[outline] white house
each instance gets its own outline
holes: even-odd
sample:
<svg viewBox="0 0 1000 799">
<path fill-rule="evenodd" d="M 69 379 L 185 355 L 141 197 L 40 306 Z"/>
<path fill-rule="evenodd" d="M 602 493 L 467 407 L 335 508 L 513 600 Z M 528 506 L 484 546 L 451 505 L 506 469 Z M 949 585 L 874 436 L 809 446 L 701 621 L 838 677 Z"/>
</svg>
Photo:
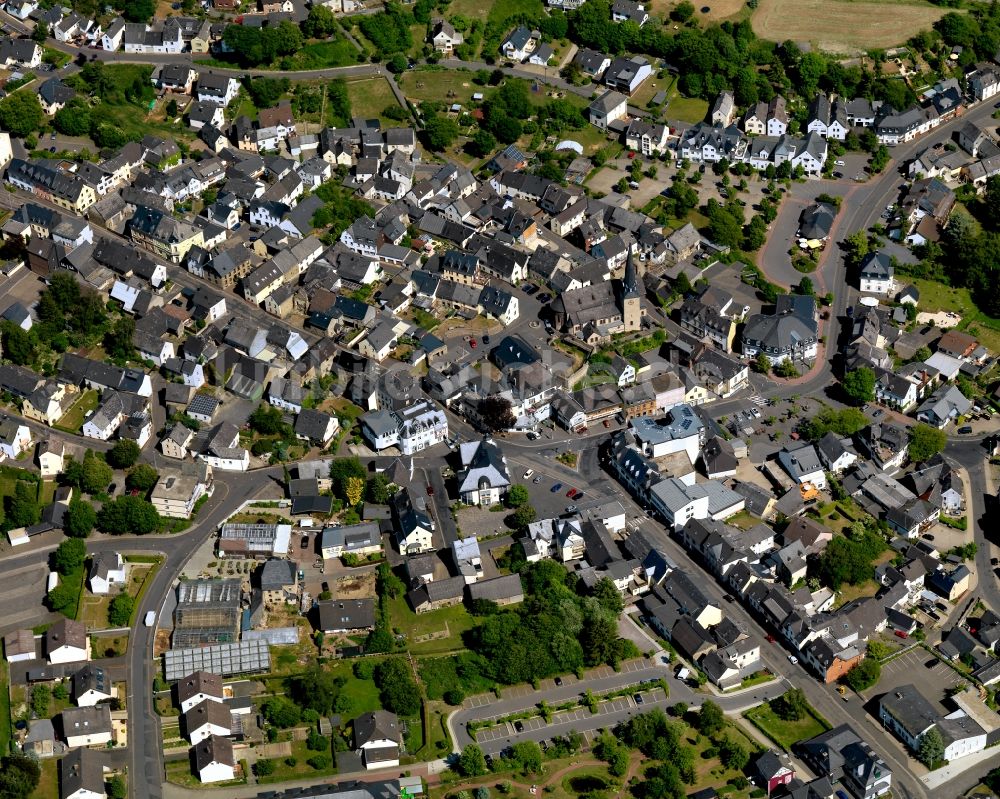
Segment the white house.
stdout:
<svg viewBox="0 0 1000 799">
<path fill-rule="evenodd" d="M 105 703 L 87 707 L 73 707 L 65 709 L 61 715 L 64 734 L 67 746 L 71 748 L 97 746 L 109 744 L 112 739 L 112 725 L 109 705 Z"/>
<path fill-rule="evenodd" d="M 235 768 L 236 762 L 232 742 L 226 738 L 219 736 L 210 736 L 193 747 L 196 771 L 202 783 L 209 783 L 233 780 L 236 772 Z"/>
<path fill-rule="evenodd" d="M 188 739 L 193 744 L 197 744 L 213 736 L 227 736 L 231 734 L 232 720 L 232 715 L 228 705 L 207 699 L 188 710 L 184 715 L 184 721 Z"/>
<path fill-rule="evenodd" d="M 868 254 L 862 261 L 859 268 L 859 287 L 862 293 L 868 293 L 888 296 L 895 293 L 894 268 L 888 255 L 883 252 L 874 252 Z"/>
<path fill-rule="evenodd" d="M 7 458 L 16 458 L 31 446 L 31 435 L 28 427 L 11 417 L 6 417 L 0 423 L 0 460 Z"/>
<path fill-rule="evenodd" d="M 608 90 L 592 102 L 588 109 L 590 123 L 605 131 L 611 123 L 627 118 L 627 97 L 618 91 Z"/>
<path fill-rule="evenodd" d="M 89 648 L 85 624 L 67 619 L 58 619 L 46 632 L 44 638 L 46 656 L 50 663 L 69 663 L 85 661 L 89 660 Z"/>
<path fill-rule="evenodd" d="M 505 457 L 500 449 L 493 440 L 484 438 L 480 441 L 465 442 L 460 445 L 461 468 L 458 473 L 459 497 L 465 504 L 489 507 L 498 504 L 506 494 L 511 484 Z"/>
<path fill-rule="evenodd" d="M 90 589 L 93 594 L 104 595 L 109 594 L 113 586 L 122 587 L 126 582 L 126 567 L 120 552 L 99 552 L 93 556 L 88 577 Z"/>
<path fill-rule="evenodd" d="M 221 677 L 210 672 L 204 671 L 195 671 L 176 683 L 177 696 L 181 713 L 186 713 L 196 706 L 207 700 L 219 703 L 224 703 L 223 683 Z"/>
<path fill-rule="evenodd" d="M 63 471 L 64 465 L 64 447 L 61 441 L 57 441 L 53 439 L 47 439 L 40 442 L 37 447 L 36 456 L 41 476 L 45 478 L 55 477 Z"/>
<path fill-rule="evenodd" d="M 401 738 L 400 726 L 396 714 L 381 710 L 364 714 L 353 721 L 354 749 L 360 752 L 366 769 L 397 767 L 399 763 Z"/>
<path fill-rule="evenodd" d="M 825 472 L 815 447 L 811 444 L 804 443 L 790 449 L 787 447 L 778 453 L 779 462 L 788 474 L 800 485 L 808 483 L 820 490 L 824 490 L 827 485 Z"/>
</svg>

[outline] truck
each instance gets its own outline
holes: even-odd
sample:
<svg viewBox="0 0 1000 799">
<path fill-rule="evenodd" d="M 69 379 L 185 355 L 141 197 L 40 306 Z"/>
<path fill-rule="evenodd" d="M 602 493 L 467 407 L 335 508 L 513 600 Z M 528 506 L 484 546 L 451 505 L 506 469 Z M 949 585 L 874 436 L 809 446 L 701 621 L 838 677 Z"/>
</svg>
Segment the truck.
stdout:
<svg viewBox="0 0 1000 799">
<path fill-rule="evenodd" d="M 59 576 L 58 572 L 54 571 L 50 571 L 48 575 L 47 582 L 47 591 L 50 592 L 58 586 L 59 582 Z"/>
<path fill-rule="evenodd" d="M 148 627 L 152 627 L 155 621 L 156 614 L 155 611 L 148 611 L 144 617 L 144 626 Z"/>
</svg>

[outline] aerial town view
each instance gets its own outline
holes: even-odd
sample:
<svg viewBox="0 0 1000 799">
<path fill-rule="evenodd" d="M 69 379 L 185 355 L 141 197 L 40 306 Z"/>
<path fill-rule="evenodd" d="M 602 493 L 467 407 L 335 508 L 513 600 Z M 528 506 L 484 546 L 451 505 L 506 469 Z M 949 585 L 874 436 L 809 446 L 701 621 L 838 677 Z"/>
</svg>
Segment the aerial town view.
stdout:
<svg viewBox="0 0 1000 799">
<path fill-rule="evenodd" d="M 306 0 L 0 0 L 0 799 L 999 799 L 1000 771 L 1000 4 L 992 0 Z"/>
</svg>

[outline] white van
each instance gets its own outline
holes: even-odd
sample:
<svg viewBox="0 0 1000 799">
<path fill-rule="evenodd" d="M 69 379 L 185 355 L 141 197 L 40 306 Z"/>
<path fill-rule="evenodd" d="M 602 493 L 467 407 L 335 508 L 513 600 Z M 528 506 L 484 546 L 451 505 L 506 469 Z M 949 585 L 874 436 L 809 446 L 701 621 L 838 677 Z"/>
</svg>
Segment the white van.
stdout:
<svg viewBox="0 0 1000 799">
<path fill-rule="evenodd" d="M 59 582 L 59 576 L 58 572 L 54 571 L 50 571 L 48 575 L 47 582 L 47 591 L 50 592 L 58 586 Z"/>
<path fill-rule="evenodd" d="M 144 620 L 144 624 L 146 627 L 150 627 L 154 625 L 156 615 L 155 611 L 148 611 L 145 615 Z"/>
</svg>

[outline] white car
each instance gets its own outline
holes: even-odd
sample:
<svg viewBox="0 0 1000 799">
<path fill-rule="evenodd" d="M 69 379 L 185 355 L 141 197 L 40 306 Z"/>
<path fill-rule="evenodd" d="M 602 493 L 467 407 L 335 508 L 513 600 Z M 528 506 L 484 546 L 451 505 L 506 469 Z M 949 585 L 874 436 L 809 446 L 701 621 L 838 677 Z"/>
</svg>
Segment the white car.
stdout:
<svg viewBox="0 0 1000 799">
<path fill-rule="evenodd" d="M 788 655 L 788 661 L 794 665 L 798 664 L 798 658 L 794 655 Z"/>
<path fill-rule="evenodd" d="M 845 166 L 845 161 L 841 160 L 837 160 L 836 162 L 835 160 L 835 166 Z"/>
<path fill-rule="evenodd" d="M 744 305 L 742 311 L 742 315 L 745 316 L 749 313 L 751 309 L 749 305 Z"/>
<path fill-rule="evenodd" d="M 528 468 L 524 473 L 522 479 L 527 479 L 531 477 L 534 473 L 532 469 Z"/>
</svg>

